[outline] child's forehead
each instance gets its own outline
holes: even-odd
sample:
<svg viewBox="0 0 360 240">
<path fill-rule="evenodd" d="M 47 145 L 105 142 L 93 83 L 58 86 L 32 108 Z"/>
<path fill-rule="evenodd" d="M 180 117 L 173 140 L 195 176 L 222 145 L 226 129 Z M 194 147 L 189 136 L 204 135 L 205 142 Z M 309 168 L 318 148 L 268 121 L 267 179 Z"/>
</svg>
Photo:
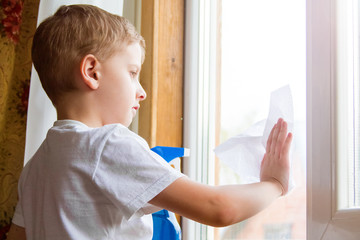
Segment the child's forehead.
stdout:
<svg viewBox="0 0 360 240">
<path fill-rule="evenodd" d="M 127 44 L 127 45 L 117 49 L 114 51 L 111 57 L 115 61 L 119 64 L 125 65 L 131 67 L 141 68 L 142 62 L 142 56 L 141 49 L 139 44 L 135 43 L 136 44 Z"/>
<path fill-rule="evenodd" d="M 138 43 L 135 43 L 131 44 L 127 44 L 116 53 L 122 56 L 132 64 L 139 64 L 141 65 L 142 54 L 140 45 Z"/>
</svg>

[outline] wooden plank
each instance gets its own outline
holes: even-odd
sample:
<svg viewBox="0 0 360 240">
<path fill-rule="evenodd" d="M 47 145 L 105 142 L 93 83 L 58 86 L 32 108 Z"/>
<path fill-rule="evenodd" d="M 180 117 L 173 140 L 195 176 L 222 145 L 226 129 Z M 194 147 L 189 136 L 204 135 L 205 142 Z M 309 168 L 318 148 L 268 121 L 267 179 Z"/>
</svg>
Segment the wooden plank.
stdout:
<svg viewBox="0 0 360 240">
<path fill-rule="evenodd" d="M 183 117 L 183 62 L 184 30 L 184 0 L 142 0 L 142 7 L 141 33 L 145 39 L 147 47 L 146 50 L 146 57 L 141 75 L 141 82 L 149 97 L 143 103 L 139 115 L 139 134 L 146 139 L 151 147 L 158 145 L 180 147 L 182 146 Z"/>
<path fill-rule="evenodd" d="M 183 55 L 184 21 L 184 0 L 174 0 L 170 1 L 166 0 L 160 0 L 159 11 L 159 37 L 159 41 L 158 56 L 159 65 L 158 78 L 158 98 L 157 127 L 156 144 L 178 147 L 182 147 L 182 139 L 183 123 L 182 119 L 183 113 Z"/>
<path fill-rule="evenodd" d="M 158 9 L 159 0 L 142 0 L 141 23 L 141 33 L 146 42 L 146 54 L 140 77 L 141 83 L 147 94 L 147 99 L 141 103 L 141 107 L 139 113 L 139 135 L 145 139 L 151 147 L 156 145 L 156 135 L 157 91 L 157 78 L 158 66 L 157 62 L 158 56 L 158 14 L 159 16 Z"/>
</svg>

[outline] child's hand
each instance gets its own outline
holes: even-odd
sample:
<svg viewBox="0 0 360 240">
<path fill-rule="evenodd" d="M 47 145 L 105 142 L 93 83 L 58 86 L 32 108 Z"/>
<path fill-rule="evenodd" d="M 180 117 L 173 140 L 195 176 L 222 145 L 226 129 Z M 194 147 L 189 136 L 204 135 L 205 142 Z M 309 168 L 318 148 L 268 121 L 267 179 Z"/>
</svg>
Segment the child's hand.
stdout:
<svg viewBox="0 0 360 240">
<path fill-rule="evenodd" d="M 292 139 L 292 134 L 287 132 L 287 124 L 284 120 L 280 118 L 273 128 L 271 132 L 267 141 L 266 152 L 263 159 L 261 164 L 260 179 L 262 181 L 271 181 L 277 183 L 281 189 L 283 196 L 288 192 L 289 172 L 289 152 L 290 146 Z"/>
</svg>

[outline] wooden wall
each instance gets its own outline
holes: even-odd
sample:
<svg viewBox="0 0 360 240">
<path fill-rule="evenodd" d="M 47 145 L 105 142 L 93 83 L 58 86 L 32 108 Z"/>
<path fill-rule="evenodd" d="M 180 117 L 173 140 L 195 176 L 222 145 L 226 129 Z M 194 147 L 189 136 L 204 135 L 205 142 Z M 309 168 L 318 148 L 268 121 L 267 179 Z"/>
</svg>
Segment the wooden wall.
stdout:
<svg viewBox="0 0 360 240">
<path fill-rule="evenodd" d="M 182 142 L 183 122 L 182 118 L 183 114 L 183 59 L 184 37 L 184 14 L 185 4 L 184 0 L 142 0 L 141 29 L 141 33 L 146 42 L 146 57 L 142 69 L 140 80 L 147 94 L 147 99 L 142 104 L 139 114 L 139 134 L 148 141 L 150 147 L 159 146 L 165 146 L 182 147 Z"/>
</svg>

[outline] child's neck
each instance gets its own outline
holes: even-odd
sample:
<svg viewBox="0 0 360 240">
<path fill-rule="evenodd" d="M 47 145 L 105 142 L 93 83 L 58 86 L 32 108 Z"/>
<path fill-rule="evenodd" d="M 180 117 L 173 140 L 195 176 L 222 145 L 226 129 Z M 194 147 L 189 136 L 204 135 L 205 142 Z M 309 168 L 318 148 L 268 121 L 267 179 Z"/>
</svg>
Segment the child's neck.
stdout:
<svg viewBox="0 0 360 240">
<path fill-rule="evenodd" d="M 70 96 L 66 96 L 56 105 L 57 115 L 57 120 L 63 120 L 67 119 L 79 121 L 90 127 L 100 127 L 105 125 L 101 117 L 101 114 L 97 112 L 97 108 L 92 104 L 91 99 L 85 97 L 77 96 L 74 98 Z"/>
</svg>

